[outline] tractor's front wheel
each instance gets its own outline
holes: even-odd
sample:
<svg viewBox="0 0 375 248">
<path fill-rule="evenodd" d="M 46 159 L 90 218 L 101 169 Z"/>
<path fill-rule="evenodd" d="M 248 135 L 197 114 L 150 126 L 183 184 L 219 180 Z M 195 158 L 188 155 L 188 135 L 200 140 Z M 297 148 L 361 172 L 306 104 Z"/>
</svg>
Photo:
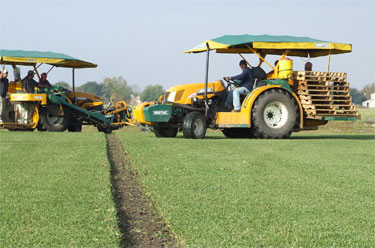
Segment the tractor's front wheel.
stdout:
<svg viewBox="0 0 375 248">
<path fill-rule="evenodd" d="M 272 89 L 265 92 L 261 95 L 258 98 L 255 102 L 252 112 L 252 126 L 251 128 L 252 132 L 256 138 L 279 139 L 288 138 L 295 127 L 298 123 L 299 114 L 298 107 L 295 101 L 289 93 L 280 89 Z"/>
<path fill-rule="evenodd" d="M 198 112 L 189 112 L 185 117 L 183 123 L 183 135 L 185 138 L 202 139 L 205 137 L 207 127 L 206 125 L 206 121 L 205 117 L 202 113 Z"/>
</svg>

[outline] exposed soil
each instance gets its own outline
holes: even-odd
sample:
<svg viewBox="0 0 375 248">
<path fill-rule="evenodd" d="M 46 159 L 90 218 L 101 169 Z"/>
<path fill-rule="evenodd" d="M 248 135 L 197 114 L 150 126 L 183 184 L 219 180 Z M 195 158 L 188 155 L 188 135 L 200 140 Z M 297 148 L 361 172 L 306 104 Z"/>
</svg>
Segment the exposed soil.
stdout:
<svg viewBox="0 0 375 248">
<path fill-rule="evenodd" d="M 111 166 L 111 178 L 113 199 L 117 210 L 118 226 L 122 234 L 120 247 L 177 247 L 174 237 L 148 200 L 141 190 L 141 186 L 138 175 L 127 157 L 123 144 L 115 134 L 106 134 L 107 148 L 107 153 Z"/>
</svg>

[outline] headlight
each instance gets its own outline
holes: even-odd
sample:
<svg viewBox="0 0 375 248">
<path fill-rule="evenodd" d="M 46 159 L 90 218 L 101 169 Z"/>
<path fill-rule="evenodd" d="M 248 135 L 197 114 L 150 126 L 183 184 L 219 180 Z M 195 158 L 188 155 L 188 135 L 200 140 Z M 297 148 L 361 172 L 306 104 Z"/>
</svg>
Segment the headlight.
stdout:
<svg viewBox="0 0 375 248">
<path fill-rule="evenodd" d="M 203 89 L 199 89 L 197 92 L 197 95 L 203 95 L 205 92 L 205 88 L 201 88 Z M 207 88 L 207 94 L 213 93 L 213 88 Z"/>
<path fill-rule="evenodd" d="M 172 91 L 168 96 L 167 101 L 172 102 L 174 102 L 176 94 L 176 91 Z"/>
</svg>

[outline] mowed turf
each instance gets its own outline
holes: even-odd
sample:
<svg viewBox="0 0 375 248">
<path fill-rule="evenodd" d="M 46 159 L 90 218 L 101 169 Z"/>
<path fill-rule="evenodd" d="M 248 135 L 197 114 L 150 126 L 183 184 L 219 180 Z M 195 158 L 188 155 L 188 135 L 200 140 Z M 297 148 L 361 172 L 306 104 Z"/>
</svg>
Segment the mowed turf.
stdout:
<svg viewBox="0 0 375 248">
<path fill-rule="evenodd" d="M 116 212 L 112 201 L 110 179 L 110 169 L 107 159 L 105 138 L 102 133 L 80 133 L 0 132 L 0 189 L 1 193 L 0 202 L 0 247 L 116 247 L 119 242 L 119 233 L 116 220 Z"/>
<path fill-rule="evenodd" d="M 375 134 L 333 134 L 327 135 L 303 133 L 294 135 L 288 140 L 227 139 L 219 132 L 209 132 L 205 140 L 194 140 L 184 139 L 180 136 L 176 138 L 157 138 L 151 133 L 129 132 L 115 132 L 121 138 L 132 161 L 140 173 L 141 181 L 153 200 L 155 205 L 169 223 L 183 245 L 189 247 L 375 247 Z"/>
</svg>

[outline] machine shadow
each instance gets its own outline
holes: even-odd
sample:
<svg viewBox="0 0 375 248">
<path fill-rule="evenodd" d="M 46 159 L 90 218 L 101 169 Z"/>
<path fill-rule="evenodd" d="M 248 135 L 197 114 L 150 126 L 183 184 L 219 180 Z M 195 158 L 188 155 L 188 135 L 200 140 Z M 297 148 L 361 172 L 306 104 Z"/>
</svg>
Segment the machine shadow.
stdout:
<svg viewBox="0 0 375 248">
<path fill-rule="evenodd" d="M 333 139 L 355 140 L 375 140 L 375 134 L 358 134 L 344 135 L 336 134 L 328 135 L 324 134 L 326 135 L 317 135 L 297 136 L 293 136 L 288 139 L 296 140 L 319 139 L 321 140 L 326 139 L 328 140 Z"/>
<path fill-rule="evenodd" d="M 329 135 L 326 134 L 322 135 L 316 135 L 292 136 L 287 139 L 292 140 L 331 140 L 335 139 L 352 140 L 375 140 L 375 134 L 357 134 L 347 135 L 333 134 Z M 237 139 L 257 140 L 254 138 L 228 138 L 224 136 L 205 136 L 204 140 L 212 140 L 233 139 Z M 186 139 L 182 136 L 183 135 L 175 137 L 178 139 Z"/>
<path fill-rule="evenodd" d="M 204 139 L 207 140 L 207 139 L 210 140 L 212 139 L 213 140 L 227 139 L 229 139 L 224 136 L 220 137 L 222 136 L 205 136 Z M 177 139 L 186 139 L 185 137 L 181 135 L 182 136 L 176 136 Z"/>
</svg>

